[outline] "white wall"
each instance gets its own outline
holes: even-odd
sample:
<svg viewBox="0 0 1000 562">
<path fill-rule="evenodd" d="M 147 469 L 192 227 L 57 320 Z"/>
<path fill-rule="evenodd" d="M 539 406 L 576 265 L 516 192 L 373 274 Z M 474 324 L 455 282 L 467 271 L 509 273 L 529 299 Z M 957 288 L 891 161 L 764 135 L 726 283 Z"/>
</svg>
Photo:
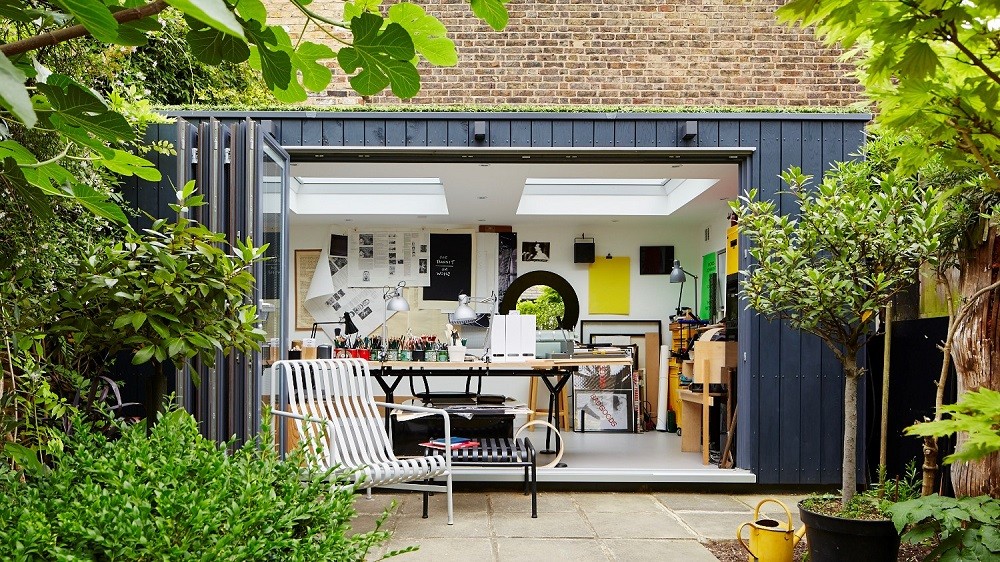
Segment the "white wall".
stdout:
<svg viewBox="0 0 1000 562">
<path fill-rule="evenodd" d="M 680 226 L 666 218 L 660 226 L 630 226 L 625 216 L 619 222 L 594 229 L 574 228 L 529 224 L 513 225 L 519 243 L 526 241 L 550 242 L 550 260 L 546 262 L 518 262 L 518 275 L 539 269 L 551 271 L 565 278 L 574 287 L 580 302 L 581 320 L 661 320 L 665 340 L 668 336 L 669 316 L 675 313 L 680 285 L 669 283 L 668 275 L 639 275 L 639 246 L 673 245 L 675 256 L 686 269 L 700 275 L 702 255 L 725 248 L 728 223 L 721 205 L 718 220 L 695 227 Z M 630 290 L 630 313 L 626 315 L 593 315 L 588 312 L 589 293 L 588 264 L 573 264 L 573 239 L 582 235 L 595 239 L 596 259 L 603 259 L 609 253 L 616 257 L 629 257 L 631 261 Z M 295 249 L 320 248 L 329 243 L 329 226 L 295 225 L 291 227 L 290 242 L 292 256 Z M 501 393 L 527 400 L 528 384 L 524 379 L 496 378 L 484 381 L 484 392 Z M 694 306 L 693 279 L 685 284 L 682 306 Z M 461 382 L 435 383 L 434 390 L 456 390 L 465 382 Z M 285 308 L 290 314 L 289 325 L 294 326 L 294 305 Z M 482 285 L 483 267 L 477 271 L 477 285 Z M 293 332 L 293 337 L 306 337 L 309 332 Z M 703 239 L 706 226 L 710 234 L 709 240 Z M 491 279 L 497 278 L 494 264 Z M 401 394 L 408 393 L 401 388 Z"/>
</svg>

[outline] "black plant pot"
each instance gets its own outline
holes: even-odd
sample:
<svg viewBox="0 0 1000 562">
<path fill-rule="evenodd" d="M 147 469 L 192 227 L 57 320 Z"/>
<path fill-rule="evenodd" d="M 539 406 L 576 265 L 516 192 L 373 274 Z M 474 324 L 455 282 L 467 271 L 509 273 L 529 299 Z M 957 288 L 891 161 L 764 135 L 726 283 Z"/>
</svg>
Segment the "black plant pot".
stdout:
<svg viewBox="0 0 1000 562">
<path fill-rule="evenodd" d="M 852 561 L 879 562 L 896 562 L 900 544 L 900 537 L 893 523 L 888 520 L 865 520 L 847 519 L 825 515 L 807 510 L 799 503 L 800 518 L 807 529 L 806 533 L 810 562 L 829 562 Z"/>
</svg>

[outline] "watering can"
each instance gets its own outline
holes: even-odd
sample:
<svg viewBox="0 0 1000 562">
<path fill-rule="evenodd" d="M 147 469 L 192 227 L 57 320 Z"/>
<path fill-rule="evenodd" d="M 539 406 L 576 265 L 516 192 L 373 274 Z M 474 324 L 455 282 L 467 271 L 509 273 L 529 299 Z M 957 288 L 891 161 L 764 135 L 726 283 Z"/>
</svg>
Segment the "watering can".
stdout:
<svg viewBox="0 0 1000 562">
<path fill-rule="evenodd" d="M 801 539 L 805 532 L 805 525 L 798 531 L 794 531 L 791 514 L 786 506 L 780 501 L 768 498 L 759 502 L 755 509 L 753 522 L 745 522 L 737 529 L 737 538 L 743 547 L 749 554 L 748 562 L 793 562 L 793 548 Z M 769 502 L 776 503 L 784 509 L 787 517 L 787 524 L 773 519 L 761 518 L 759 513 L 762 505 Z M 744 540 L 742 536 L 742 529 L 750 526 L 749 545 Z"/>
</svg>

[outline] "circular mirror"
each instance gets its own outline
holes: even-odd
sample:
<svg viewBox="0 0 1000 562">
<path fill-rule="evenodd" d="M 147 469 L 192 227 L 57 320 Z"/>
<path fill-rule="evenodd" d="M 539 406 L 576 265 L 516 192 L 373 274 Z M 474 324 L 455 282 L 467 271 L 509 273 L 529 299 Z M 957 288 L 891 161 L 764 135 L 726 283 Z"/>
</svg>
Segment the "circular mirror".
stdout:
<svg viewBox="0 0 1000 562">
<path fill-rule="evenodd" d="M 557 322 L 549 329 L 563 328 L 569 330 L 574 330 L 579 319 L 580 311 L 580 306 L 577 294 L 570 283 L 557 274 L 547 271 L 532 271 L 516 278 L 507 289 L 498 309 L 498 314 L 506 314 L 512 310 L 519 310 L 518 304 L 522 299 L 523 294 L 535 287 L 539 287 L 539 297 L 545 296 L 545 307 L 557 308 L 555 301 L 561 300 L 563 309 L 561 327 Z M 531 298 L 537 305 L 539 298 Z M 539 324 L 539 329 L 544 329 Z M 558 316 L 556 313 L 550 316 Z"/>
</svg>

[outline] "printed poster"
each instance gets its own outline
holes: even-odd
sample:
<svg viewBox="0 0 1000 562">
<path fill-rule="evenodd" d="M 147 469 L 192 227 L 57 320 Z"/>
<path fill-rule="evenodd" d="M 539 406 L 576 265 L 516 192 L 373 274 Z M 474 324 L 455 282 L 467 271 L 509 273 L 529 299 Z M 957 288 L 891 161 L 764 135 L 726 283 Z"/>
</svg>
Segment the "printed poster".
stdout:
<svg viewBox="0 0 1000 562">
<path fill-rule="evenodd" d="M 348 283 L 350 287 L 373 287 L 394 286 L 402 280 L 408 286 L 428 286 L 430 282 L 430 234 L 425 231 L 367 231 L 357 230 L 348 235 L 347 261 Z"/>
</svg>

